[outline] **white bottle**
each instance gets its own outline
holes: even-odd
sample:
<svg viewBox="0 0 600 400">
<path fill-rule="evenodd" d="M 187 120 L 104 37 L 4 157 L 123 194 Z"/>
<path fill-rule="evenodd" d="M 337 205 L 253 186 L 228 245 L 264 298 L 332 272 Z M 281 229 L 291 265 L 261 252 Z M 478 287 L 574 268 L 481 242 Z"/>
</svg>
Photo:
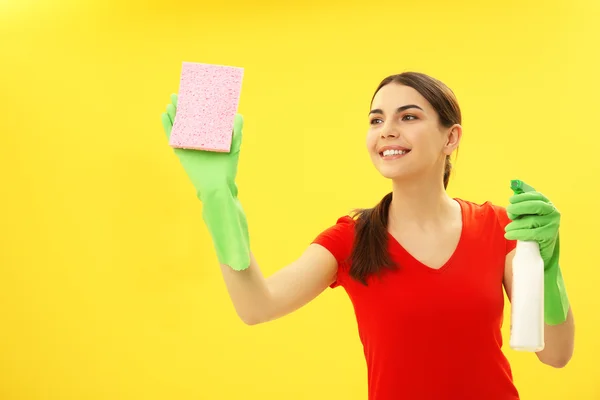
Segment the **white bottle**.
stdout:
<svg viewBox="0 0 600 400">
<path fill-rule="evenodd" d="M 538 243 L 533 241 L 517 241 L 516 250 L 512 265 L 513 281 L 512 285 L 511 316 L 510 346 L 513 350 L 535 352 L 542 350 L 545 346 L 544 337 L 544 263 L 540 251 Z"/>
</svg>

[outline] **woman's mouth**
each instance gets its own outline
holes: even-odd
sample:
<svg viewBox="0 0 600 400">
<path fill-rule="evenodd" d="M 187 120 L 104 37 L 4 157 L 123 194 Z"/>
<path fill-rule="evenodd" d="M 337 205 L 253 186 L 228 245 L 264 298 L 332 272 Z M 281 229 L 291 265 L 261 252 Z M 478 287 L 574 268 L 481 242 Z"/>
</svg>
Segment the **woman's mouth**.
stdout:
<svg viewBox="0 0 600 400">
<path fill-rule="evenodd" d="M 380 157 L 385 160 L 392 160 L 400 158 L 404 156 L 410 152 L 411 151 L 407 149 L 401 150 L 392 149 L 388 149 L 381 152 L 379 153 Z"/>
</svg>

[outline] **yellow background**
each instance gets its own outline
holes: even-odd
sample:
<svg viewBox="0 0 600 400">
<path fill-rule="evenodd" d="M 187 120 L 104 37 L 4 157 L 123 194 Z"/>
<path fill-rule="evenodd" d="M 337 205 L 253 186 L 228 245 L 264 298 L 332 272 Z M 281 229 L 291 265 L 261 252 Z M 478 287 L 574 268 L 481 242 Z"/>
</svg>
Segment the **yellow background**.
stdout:
<svg viewBox="0 0 600 400">
<path fill-rule="evenodd" d="M 216 2 L 44 1 L 0 0 L 1 220 L 0 285 L 0 400 L 366 399 L 366 371 L 351 306 L 343 289 L 330 290 L 301 310 L 281 320 L 254 327 L 243 326 L 232 309 L 192 188 L 163 137 L 160 115 L 178 84 L 182 60 L 246 67 L 240 110 L 247 120 L 239 176 L 240 195 L 248 215 L 253 249 L 266 275 L 292 262 L 316 235 L 353 207 L 374 205 L 390 188 L 371 166 L 364 147 L 369 101 L 377 83 L 386 75 L 407 70 L 423 71 L 441 79 L 456 91 L 464 113 L 464 136 L 450 190 L 453 196 L 507 205 L 509 179 L 520 177 L 550 197 L 562 211 L 562 264 L 577 323 L 576 354 L 566 369 L 554 370 L 539 363 L 533 355 L 516 353 L 506 347 L 522 399 L 600 399 L 599 330 L 598 175 L 598 121 L 600 6 L 597 0 L 476 2 L 319 1 L 281 2 L 272 0 Z"/>
</svg>

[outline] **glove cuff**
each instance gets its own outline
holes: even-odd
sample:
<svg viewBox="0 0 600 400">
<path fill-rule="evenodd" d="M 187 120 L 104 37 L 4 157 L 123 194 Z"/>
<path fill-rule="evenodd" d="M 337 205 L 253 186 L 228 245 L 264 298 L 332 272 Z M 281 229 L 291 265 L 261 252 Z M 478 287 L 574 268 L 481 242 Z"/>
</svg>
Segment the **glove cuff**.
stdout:
<svg viewBox="0 0 600 400">
<path fill-rule="evenodd" d="M 199 196 L 203 204 L 202 215 L 203 219 L 211 235 L 213 243 L 219 262 L 226 265 L 235 270 L 243 270 L 248 268 L 250 264 L 249 237 L 246 217 L 239 200 L 228 188 L 218 190 L 214 190 L 207 194 Z"/>
<path fill-rule="evenodd" d="M 557 325 L 566 321 L 569 308 L 570 307 L 568 298 L 561 271 L 557 262 L 545 271 L 544 276 L 544 317 L 546 325 Z"/>
</svg>

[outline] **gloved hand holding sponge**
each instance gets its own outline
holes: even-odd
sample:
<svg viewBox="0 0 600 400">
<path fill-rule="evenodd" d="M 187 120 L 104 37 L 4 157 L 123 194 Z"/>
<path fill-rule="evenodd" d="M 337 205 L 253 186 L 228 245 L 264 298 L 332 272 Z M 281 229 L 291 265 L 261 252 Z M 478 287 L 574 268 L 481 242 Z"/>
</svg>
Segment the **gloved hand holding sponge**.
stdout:
<svg viewBox="0 0 600 400">
<path fill-rule="evenodd" d="M 242 139 L 243 119 L 242 115 L 236 113 L 230 152 L 226 153 L 222 152 L 200 151 L 189 149 L 173 148 L 174 151 L 196 191 L 196 195 L 202 203 L 202 217 L 211 235 L 219 262 L 239 271 L 249 268 L 250 258 L 249 236 L 246 216 L 238 198 L 238 190 L 235 182 Z M 172 94 L 170 103 L 161 117 L 164 130 L 169 140 L 175 119 L 178 98 L 177 94 Z"/>
<path fill-rule="evenodd" d="M 509 240 L 534 241 L 539 244 L 540 254 L 544 262 L 544 322 L 549 325 L 557 325 L 566 321 L 569 308 L 569 303 L 559 263 L 560 249 L 559 239 L 560 213 L 550 201 L 542 194 L 536 191 L 530 186 L 519 180 L 512 180 L 511 185 L 514 194 L 509 200 L 509 204 L 506 209 L 508 216 L 512 221 L 505 228 L 505 238 Z"/>
</svg>

